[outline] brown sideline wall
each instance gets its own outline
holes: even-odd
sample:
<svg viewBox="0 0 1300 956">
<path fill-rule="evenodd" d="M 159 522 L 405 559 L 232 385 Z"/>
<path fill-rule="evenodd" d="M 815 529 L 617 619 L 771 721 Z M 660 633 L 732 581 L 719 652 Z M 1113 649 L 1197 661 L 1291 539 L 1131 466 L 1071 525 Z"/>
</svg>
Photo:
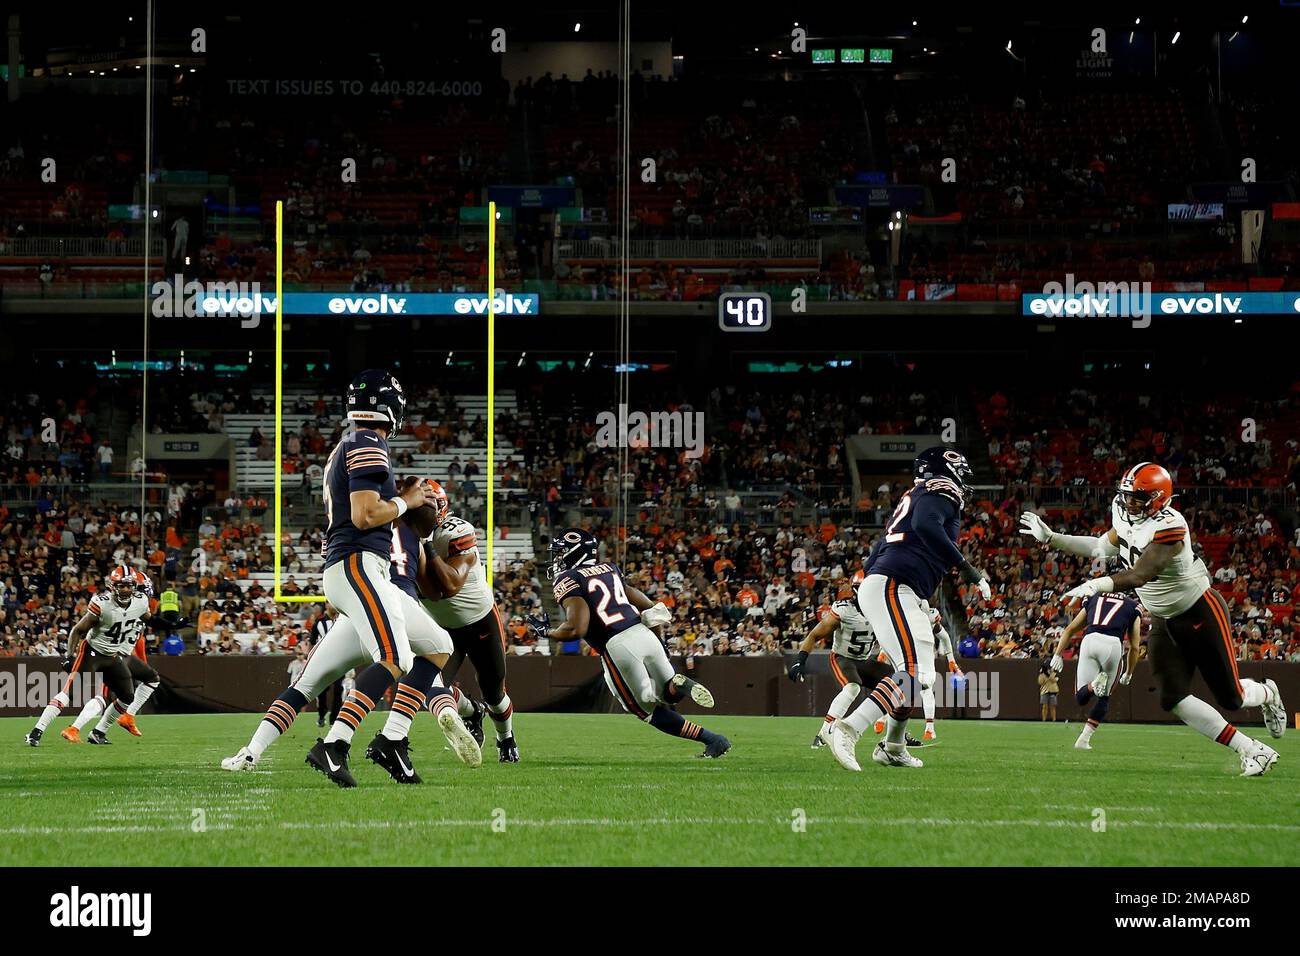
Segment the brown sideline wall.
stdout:
<svg viewBox="0 0 1300 956">
<path fill-rule="evenodd" d="M 159 693 L 147 709 L 174 712 L 260 712 L 286 686 L 288 657 L 153 657 L 149 660 L 164 677 L 167 690 Z M 717 713 L 819 717 L 839 688 L 827 670 L 827 655 L 814 655 L 810 660 L 811 675 L 800 685 L 785 678 L 785 658 L 700 658 L 691 674 L 711 688 L 718 701 Z M 599 658 L 525 656 L 510 659 L 508 689 L 518 711 L 532 710 L 617 712 L 619 708 L 602 683 Z M 1037 662 L 1020 660 L 963 660 L 963 666 L 985 692 L 996 690 L 998 719 L 1039 719 Z M 27 716 L 39 713 L 50 691 L 63 683 L 58 658 L 0 658 L 0 716 Z M 1172 719 L 1161 711 L 1148 664 L 1140 662 L 1131 686 L 1114 692 L 1109 719 L 1117 721 L 1158 721 Z M 1293 713 L 1300 705 L 1300 663 L 1240 662 L 1241 677 L 1276 680 Z M 1074 663 L 1068 661 L 1061 679 L 1058 719 L 1078 719 L 1080 711 L 1073 699 Z M 471 666 L 464 667 L 461 683 L 473 694 L 479 693 Z M 1231 714 L 1228 718 L 1246 724 L 1259 723 L 1259 712 Z M 953 720 L 954 713 L 941 694 L 938 717 Z M 1207 688 L 1197 677 L 1194 693 L 1212 702 Z M 85 701 L 78 694 L 64 716 L 72 716 Z M 693 705 L 685 704 L 682 712 L 700 712 Z M 965 716 L 977 717 L 974 702 Z"/>
</svg>

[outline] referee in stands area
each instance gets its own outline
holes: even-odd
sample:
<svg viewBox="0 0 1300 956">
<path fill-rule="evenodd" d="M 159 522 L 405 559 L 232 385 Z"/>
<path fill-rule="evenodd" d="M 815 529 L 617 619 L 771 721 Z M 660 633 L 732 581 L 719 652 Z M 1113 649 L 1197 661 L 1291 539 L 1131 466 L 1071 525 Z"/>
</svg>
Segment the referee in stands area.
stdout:
<svg viewBox="0 0 1300 956">
<path fill-rule="evenodd" d="M 330 686 L 321 691 L 318 697 L 318 727 L 326 727 L 326 715 L 328 711 L 330 726 L 336 720 L 339 714 L 345 694 L 344 689 L 344 679 L 341 677 Z M 309 638 L 313 649 L 317 647 L 334 624 L 337 617 L 337 610 L 327 602 L 324 613 L 318 616 L 312 627 Z"/>
</svg>

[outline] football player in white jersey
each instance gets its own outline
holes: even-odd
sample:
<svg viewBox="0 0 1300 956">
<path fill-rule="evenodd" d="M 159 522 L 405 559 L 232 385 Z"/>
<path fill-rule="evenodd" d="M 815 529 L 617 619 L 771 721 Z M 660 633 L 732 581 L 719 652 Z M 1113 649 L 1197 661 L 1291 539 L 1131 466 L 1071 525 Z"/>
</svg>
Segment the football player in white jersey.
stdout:
<svg viewBox="0 0 1300 956">
<path fill-rule="evenodd" d="M 143 681 L 156 686 L 159 676 L 146 662 L 134 668 L 126 663 L 145 628 L 153 623 L 145 577 L 140 571 L 118 564 L 109 575 L 106 589 L 95 594 L 89 603 L 87 612 L 70 633 L 64 668 L 70 673 L 63 687 L 44 708 L 35 726 L 25 737 L 25 742 L 32 747 L 38 746 L 44 732 L 54 718 L 69 703 L 72 683 L 76 675 L 101 673 L 106 685 L 116 698 L 104 717 L 116 720 L 127 714 L 128 707 L 136 696 L 132 672 Z M 108 742 L 104 732 L 97 727 L 90 734 L 90 743 L 103 744 Z"/>
<path fill-rule="evenodd" d="M 936 655 L 945 657 L 948 672 L 960 681 L 965 676 L 956 662 L 956 656 L 950 635 L 943 623 L 940 612 L 923 599 L 920 603 L 921 609 L 929 616 L 935 636 Z M 922 740 L 927 742 L 938 739 L 935 728 L 936 699 L 934 683 L 920 685 L 925 726 Z M 941 581 L 940 589 L 944 586 Z"/>
<path fill-rule="evenodd" d="M 506 633 L 477 548 L 475 528 L 468 522 L 449 512 L 424 542 L 425 561 L 419 584 L 433 618 L 450 633 L 454 651 L 438 680 L 450 689 L 463 662 L 467 657 L 474 666 L 489 718 L 494 722 L 500 763 L 518 763 L 519 754 L 513 732 L 513 705 L 506 691 Z M 481 742 L 482 711 L 466 696 L 455 691 L 461 715 Z M 446 493 L 439 487 L 434 495 L 446 503 Z"/>
<path fill-rule="evenodd" d="M 845 716 L 863 690 L 871 690 L 881 680 L 893 673 L 889 665 L 877 660 L 878 644 L 868 621 L 856 604 L 856 592 L 852 599 L 835 601 L 800 643 L 797 656 L 786 671 L 792 681 L 803 681 L 809 655 L 819 642 L 831 639 L 830 671 L 841 689 L 828 708 L 822 724 L 812 741 L 813 749 L 829 745 L 831 729 L 835 721 Z"/>
<path fill-rule="evenodd" d="M 1054 533 L 1037 515 L 1027 511 L 1021 517 L 1022 531 L 1043 543 L 1084 557 L 1119 558 L 1125 569 L 1113 575 L 1092 579 L 1062 595 L 1068 604 L 1097 595 L 1134 589 L 1153 619 L 1147 646 L 1159 693 L 1161 706 L 1207 737 L 1236 751 L 1245 777 L 1263 775 L 1278 759 L 1277 751 L 1237 730 L 1207 703 L 1189 693 L 1192 675 L 1199 670 L 1221 707 L 1229 711 L 1261 706 L 1265 724 L 1272 737 L 1282 737 L 1287 717 L 1275 682 L 1240 679 L 1228 608 L 1222 596 L 1210 586 L 1210 576 L 1204 563 L 1193 555 L 1189 528 L 1183 516 L 1172 508 L 1173 486 L 1168 471 L 1156 463 L 1144 462 L 1129 469 L 1121 479 L 1112 506 L 1112 528 L 1098 537 Z"/>
</svg>

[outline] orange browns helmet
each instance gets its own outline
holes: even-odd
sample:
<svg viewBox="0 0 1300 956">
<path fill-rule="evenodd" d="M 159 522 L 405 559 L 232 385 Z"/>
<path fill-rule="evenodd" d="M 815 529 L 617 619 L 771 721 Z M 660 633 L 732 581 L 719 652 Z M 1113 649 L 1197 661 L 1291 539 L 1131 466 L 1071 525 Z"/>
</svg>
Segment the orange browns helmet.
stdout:
<svg viewBox="0 0 1300 956">
<path fill-rule="evenodd" d="M 1152 517 L 1170 504 L 1173 497 L 1172 479 L 1166 468 L 1151 462 L 1143 462 L 1129 469 L 1120 480 L 1117 491 L 1117 497 L 1129 521 L 1139 521 Z"/>
<path fill-rule="evenodd" d="M 861 569 L 855 571 L 851 578 L 851 586 L 855 588 L 862 583 L 865 578 L 865 570 Z"/>
<path fill-rule="evenodd" d="M 437 515 L 436 523 L 440 524 L 449 515 L 449 501 L 447 493 L 441 484 L 432 478 L 427 478 L 423 481 L 432 490 L 435 501 L 433 506 Z"/>
<path fill-rule="evenodd" d="M 116 603 L 122 607 L 128 607 L 136 594 L 138 585 L 137 578 L 139 572 L 124 565 L 116 565 L 109 575 L 108 583 Z"/>
</svg>

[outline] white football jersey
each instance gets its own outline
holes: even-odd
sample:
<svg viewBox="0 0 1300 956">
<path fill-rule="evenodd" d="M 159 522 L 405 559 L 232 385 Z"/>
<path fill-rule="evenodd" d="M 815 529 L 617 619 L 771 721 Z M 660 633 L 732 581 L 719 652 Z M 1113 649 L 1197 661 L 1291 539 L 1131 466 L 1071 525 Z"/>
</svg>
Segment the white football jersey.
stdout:
<svg viewBox="0 0 1300 956">
<path fill-rule="evenodd" d="M 450 598 L 426 603 L 435 621 L 443 627 L 448 629 L 470 625 L 478 622 L 491 612 L 494 606 L 494 596 L 487 582 L 482 555 L 478 556 L 470 568 L 464 584 L 459 592 Z M 455 516 L 448 516 L 428 539 L 433 543 L 436 554 L 445 560 L 472 551 L 478 555 L 475 529 L 471 524 Z"/>
<path fill-rule="evenodd" d="M 1210 576 L 1205 564 L 1193 554 L 1191 534 L 1183 515 L 1168 506 L 1152 517 L 1136 521 L 1130 520 L 1120 499 L 1116 498 L 1112 505 L 1112 525 L 1118 539 L 1120 560 L 1126 568 L 1131 568 L 1151 543 L 1173 544 L 1181 541 L 1185 546 L 1153 581 L 1136 589 L 1142 604 L 1153 614 L 1165 619 L 1174 617 L 1188 610 L 1210 586 Z"/>
<path fill-rule="evenodd" d="M 940 612 L 934 608 L 925 600 L 921 600 L 918 605 L 927 615 L 936 638 L 936 651 L 950 660 L 954 655 L 950 636 L 943 624 Z"/>
<path fill-rule="evenodd" d="M 125 609 L 114 601 L 110 591 L 103 591 L 98 593 L 89 601 L 88 611 L 96 617 L 96 622 L 86 639 L 95 651 L 108 655 L 121 655 L 130 654 L 145 627 L 145 620 L 151 615 L 147 596 L 136 594 Z"/>
<path fill-rule="evenodd" d="M 877 644 L 873 629 L 853 600 L 840 600 L 831 605 L 831 612 L 839 622 L 832 639 L 832 650 L 836 655 L 857 660 L 870 660 L 878 654 Z"/>
</svg>

